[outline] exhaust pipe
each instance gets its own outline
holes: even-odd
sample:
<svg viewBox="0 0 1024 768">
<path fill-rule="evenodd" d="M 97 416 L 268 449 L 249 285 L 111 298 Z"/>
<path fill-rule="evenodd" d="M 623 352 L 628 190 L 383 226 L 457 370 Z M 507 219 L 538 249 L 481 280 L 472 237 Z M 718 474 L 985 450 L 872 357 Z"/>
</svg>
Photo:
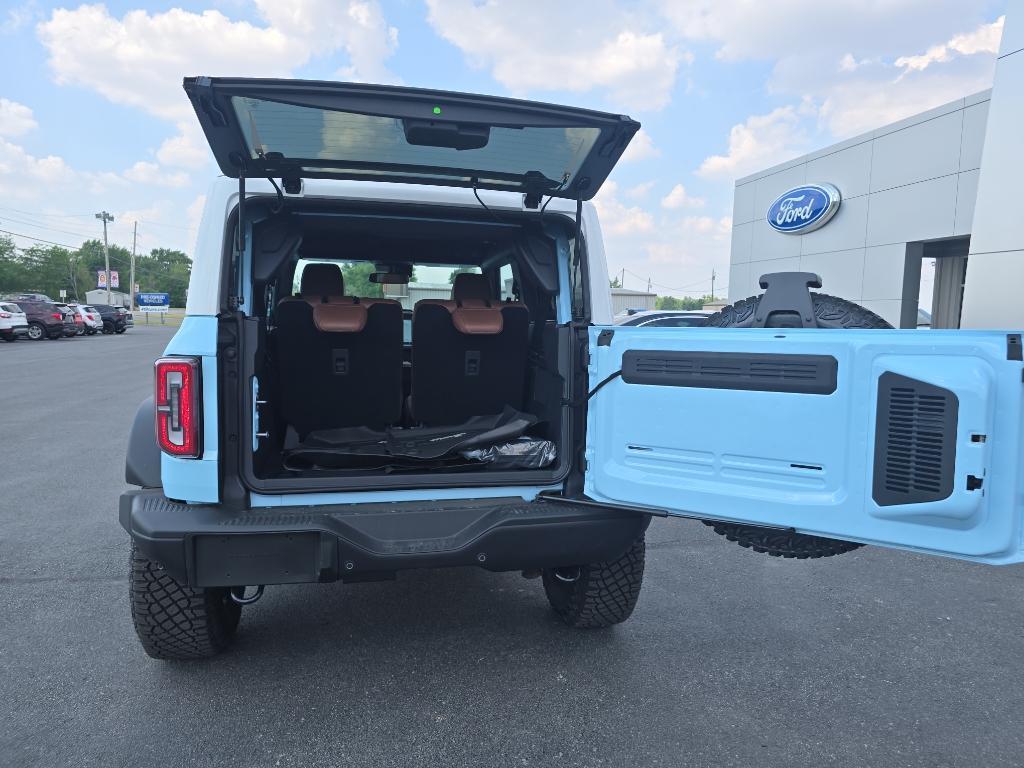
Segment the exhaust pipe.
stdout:
<svg viewBox="0 0 1024 768">
<path fill-rule="evenodd" d="M 257 585 L 255 593 L 247 597 L 246 592 L 247 586 L 231 587 L 229 591 L 230 599 L 236 604 L 241 606 L 254 604 L 261 598 L 264 592 L 264 585 Z"/>
</svg>

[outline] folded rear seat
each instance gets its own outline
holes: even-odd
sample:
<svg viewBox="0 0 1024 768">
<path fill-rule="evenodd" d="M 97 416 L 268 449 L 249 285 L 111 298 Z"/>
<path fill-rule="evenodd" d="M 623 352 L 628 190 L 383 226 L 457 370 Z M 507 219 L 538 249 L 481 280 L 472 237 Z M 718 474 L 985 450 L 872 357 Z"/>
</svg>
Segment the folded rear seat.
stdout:
<svg viewBox="0 0 1024 768">
<path fill-rule="evenodd" d="M 507 405 L 521 411 L 525 399 L 529 322 L 529 314 L 524 304 L 494 300 L 486 276 L 466 273 L 457 275 L 453 284 L 451 301 L 421 300 L 415 305 L 413 318 L 412 383 L 412 412 L 414 420 L 427 426 L 458 425 L 473 417 L 501 413 Z"/>
<path fill-rule="evenodd" d="M 398 422 L 401 416 L 402 390 L 402 309 L 397 301 L 345 296 L 342 272 L 336 264 L 309 264 L 304 268 L 299 296 L 285 298 L 277 305 L 275 334 L 284 418 L 298 433 L 301 439 L 314 430 L 359 426 L 381 429 Z"/>
</svg>

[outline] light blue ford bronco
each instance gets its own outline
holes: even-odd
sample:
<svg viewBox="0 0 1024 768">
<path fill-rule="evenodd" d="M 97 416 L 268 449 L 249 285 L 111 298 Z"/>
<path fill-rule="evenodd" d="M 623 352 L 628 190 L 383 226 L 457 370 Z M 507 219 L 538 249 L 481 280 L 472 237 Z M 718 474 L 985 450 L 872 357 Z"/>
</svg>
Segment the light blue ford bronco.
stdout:
<svg viewBox="0 0 1024 768">
<path fill-rule="evenodd" d="M 1021 441 L 1024 425 L 1021 334 L 1016 331 L 896 331 L 866 309 L 819 292 L 817 276 L 805 273 L 765 275 L 762 295 L 741 301 L 694 329 L 613 326 L 606 259 L 592 199 L 640 126 L 625 116 L 502 98 L 361 84 L 195 77 L 183 83 L 222 173 L 208 194 L 196 247 L 185 321 L 155 365 L 155 395 L 141 405 L 131 434 L 126 474 L 134 489 L 120 497 L 120 522 L 131 537 L 131 609 L 145 652 L 162 659 L 210 657 L 229 646 L 244 606 L 273 584 L 388 579 L 407 569 L 468 566 L 540 577 L 553 610 L 572 627 L 608 627 L 629 618 L 639 596 L 644 566 L 644 535 L 652 515 L 701 519 L 734 542 L 774 556 L 828 557 L 869 543 L 1002 565 L 1023 560 L 1024 486 Z"/>
</svg>

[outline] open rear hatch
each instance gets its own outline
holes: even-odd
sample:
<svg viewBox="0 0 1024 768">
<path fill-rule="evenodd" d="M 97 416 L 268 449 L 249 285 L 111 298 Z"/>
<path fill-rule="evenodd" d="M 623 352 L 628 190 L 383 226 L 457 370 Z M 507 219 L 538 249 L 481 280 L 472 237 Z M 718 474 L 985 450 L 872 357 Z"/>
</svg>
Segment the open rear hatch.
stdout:
<svg viewBox="0 0 1024 768">
<path fill-rule="evenodd" d="M 183 82 L 222 173 L 235 178 L 283 178 L 286 189 L 297 191 L 300 178 L 328 178 L 399 182 L 522 192 L 538 200 L 540 194 L 589 201 L 596 193 L 641 125 L 627 116 L 512 99 L 402 87 L 332 82 L 270 79 L 190 77 Z"/>
</svg>

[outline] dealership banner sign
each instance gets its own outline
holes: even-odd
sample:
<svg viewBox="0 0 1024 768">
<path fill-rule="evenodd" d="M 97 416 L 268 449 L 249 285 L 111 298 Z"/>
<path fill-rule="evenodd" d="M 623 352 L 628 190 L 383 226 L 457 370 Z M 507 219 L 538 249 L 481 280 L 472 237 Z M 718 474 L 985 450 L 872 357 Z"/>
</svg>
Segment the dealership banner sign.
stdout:
<svg viewBox="0 0 1024 768">
<path fill-rule="evenodd" d="M 168 311 L 170 304 L 169 293 L 138 293 L 136 296 L 136 301 L 139 311 L 146 312 L 164 312 Z"/>
<path fill-rule="evenodd" d="M 825 225 L 838 211 L 841 201 L 841 195 L 838 189 L 830 184 L 809 184 L 787 190 L 769 206 L 766 216 L 767 221 L 772 228 L 779 232 L 787 234 L 804 234 L 815 230 Z"/>
</svg>

